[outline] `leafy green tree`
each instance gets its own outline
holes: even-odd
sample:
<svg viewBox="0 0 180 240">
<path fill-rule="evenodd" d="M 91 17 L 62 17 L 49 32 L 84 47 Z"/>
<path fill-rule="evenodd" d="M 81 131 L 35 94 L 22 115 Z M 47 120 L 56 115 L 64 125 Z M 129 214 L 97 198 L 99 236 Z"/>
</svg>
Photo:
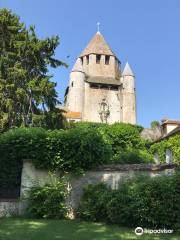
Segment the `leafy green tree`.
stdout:
<svg viewBox="0 0 180 240">
<path fill-rule="evenodd" d="M 160 125 L 159 121 L 152 121 L 151 124 L 151 128 L 153 129 L 160 126 Z"/>
<path fill-rule="evenodd" d="M 34 116 L 38 115 L 47 116 L 49 112 L 56 114 L 58 112 L 56 106 L 59 102 L 57 97 L 57 93 L 55 89 L 56 84 L 50 80 L 52 76 L 48 75 L 48 67 L 52 67 L 55 68 L 61 66 L 68 66 L 60 60 L 54 58 L 55 50 L 59 43 L 59 37 L 55 36 L 50 38 L 40 39 L 36 35 L 34 26 L 26 27 L 24 23 L 20 22 L 20 18 L 7 9 L 1 9 L 0 12 L 0 126 L 1 130 L 15 126 L 24 126 L 33 125 Z M 58 119 L 61 121 L 62 117 Z"/>
</svg>

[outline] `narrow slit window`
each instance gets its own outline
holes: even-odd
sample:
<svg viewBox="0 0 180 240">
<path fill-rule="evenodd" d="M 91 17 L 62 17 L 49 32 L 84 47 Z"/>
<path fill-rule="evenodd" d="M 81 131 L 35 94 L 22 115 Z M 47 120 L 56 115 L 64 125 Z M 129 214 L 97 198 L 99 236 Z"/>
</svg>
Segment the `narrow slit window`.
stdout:
<svg viewBox="0 0 180 240">
<path fill-rule="evenodd" d="M 101 56 L 102 55 L 96 55 L 96 63 L 99 64 L 100 64 Z"/>
<path fill-rule="evenodd" d="M 99 89 L 99 85 L 97 84 L 90 84 L 90 87 L 94 89 Z"/>
<path fill-rule="evenodd" d="M 109 90 L 109 86 L 107 85 L 101 85 L 100 88 L 102 89 Z"/>
<path fill-rule="evenodd" d="M 111 86 L 111 90 L 118 91 L 119 90 L 118 86 Z"/>
<path fill-rule="evenodd" d="M 105 59 L 105 64 L 108 65 L 109 65 L 110 60 L 110 56 L 107 56 L 106 54 Z"/>
<path fill-rule="evenodd" d="M 83 57 L 81 57 L 81 63 L 83 66 Z"/>
<path fill-rule="evenodd" d="M 88 66 L 89 63 L 89 56 L 86 56 L 86 62 Z"/>
</svg>

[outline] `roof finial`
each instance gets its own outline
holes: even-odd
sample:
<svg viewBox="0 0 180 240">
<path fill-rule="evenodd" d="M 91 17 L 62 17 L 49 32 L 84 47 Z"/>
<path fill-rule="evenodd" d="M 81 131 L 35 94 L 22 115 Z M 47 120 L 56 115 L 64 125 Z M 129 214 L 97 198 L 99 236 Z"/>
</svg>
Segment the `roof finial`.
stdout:
<svg viewBox="0 0 180 240">
<path fill-rule="evenodd" d="M 97 29 L 98 31 L 96 32 L 100 33 L 100 24 L 101 23 L 97 22 Z"/>
</svg>

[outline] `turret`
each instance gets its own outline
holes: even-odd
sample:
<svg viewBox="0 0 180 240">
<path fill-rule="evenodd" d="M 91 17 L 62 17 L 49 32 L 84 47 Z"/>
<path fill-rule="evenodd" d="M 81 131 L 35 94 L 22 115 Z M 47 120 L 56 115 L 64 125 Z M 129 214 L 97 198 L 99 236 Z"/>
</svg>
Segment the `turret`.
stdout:
<svg viewBox="0 0 180 240">
<path fill-rule="evenodd" d="M 126 123 L 136 124 L 136 102 L 135 83 L 135 77 L 131 68 L 127 62 L 122 73 L 122 77 L 121 78 L 123 86 L 122 87 L 122 121 Z"/>
<path fill-rule="evenodd" d="M 75 65 L 74 65 L 70 74 L 70 76 L 69 85 L 67 90 L 66 95 L 67 98 L 65 102 L 65 106 L 68 111 L 79 112 L 80 112 L 81 118 L 83 113 L 84 94 L 84 89 L 85 73 L 84 73 L 82 65 L 81 60 L 79 57 L 76 61 Z"/>
</svg>

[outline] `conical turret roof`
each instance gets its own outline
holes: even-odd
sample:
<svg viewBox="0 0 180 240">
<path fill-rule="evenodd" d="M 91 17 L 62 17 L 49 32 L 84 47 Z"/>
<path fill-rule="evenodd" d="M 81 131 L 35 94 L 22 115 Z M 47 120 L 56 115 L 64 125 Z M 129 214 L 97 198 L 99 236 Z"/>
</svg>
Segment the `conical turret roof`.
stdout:
<svg viewBox="0 0 180 240">
<path fill-rule="evenodd" d="M 128 62 L 127 62 L 123 71 L 122 75 L 127 76 L 134 76 L 134 74 Z"/>
<path fill-rule="evenodd" d="M 91 40 L 87 46 L 80 55 L 80 57 L 91 54 L 99 54 L 106 55 L 115 56 L 115 55 L 111 49 L 106 42 L 104 38 L 100 32 L 98 31 Z"/>
<path fill-rule="evenodd" d="M 71 71 L 72 72 L 83 72 L 82 64 L 80 58 L 78 58 L 75 63 Z"/>
</svg>

